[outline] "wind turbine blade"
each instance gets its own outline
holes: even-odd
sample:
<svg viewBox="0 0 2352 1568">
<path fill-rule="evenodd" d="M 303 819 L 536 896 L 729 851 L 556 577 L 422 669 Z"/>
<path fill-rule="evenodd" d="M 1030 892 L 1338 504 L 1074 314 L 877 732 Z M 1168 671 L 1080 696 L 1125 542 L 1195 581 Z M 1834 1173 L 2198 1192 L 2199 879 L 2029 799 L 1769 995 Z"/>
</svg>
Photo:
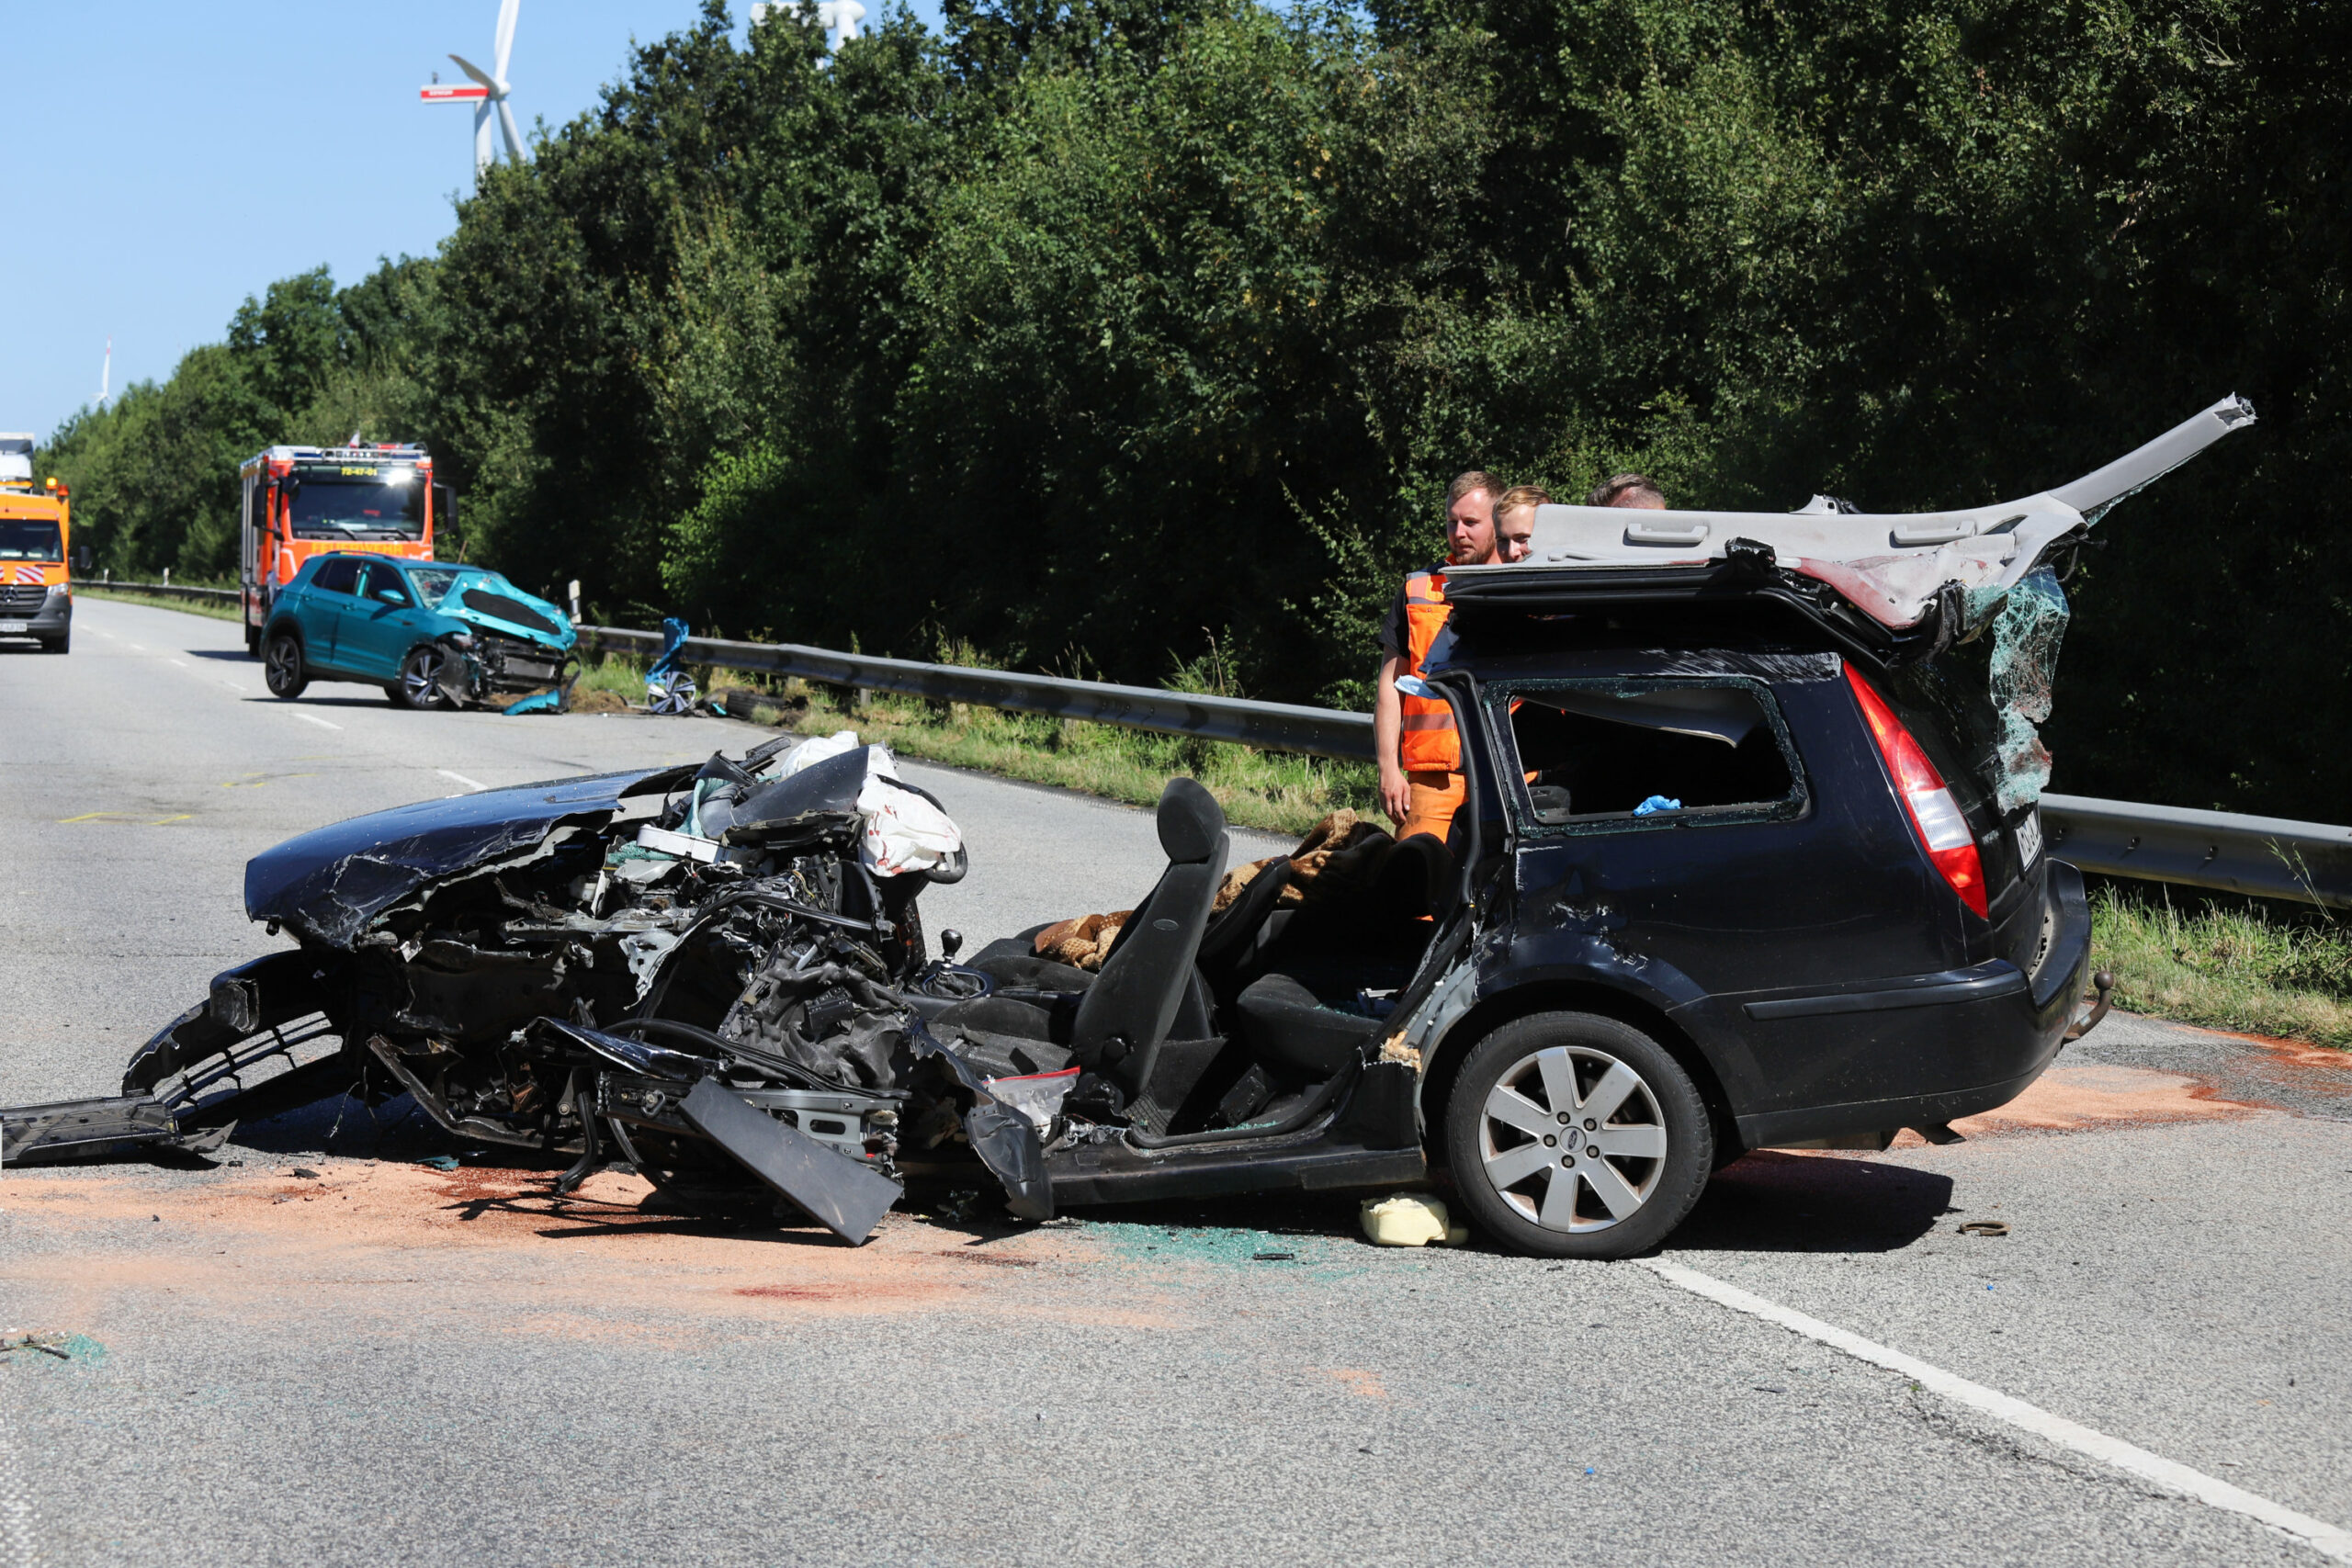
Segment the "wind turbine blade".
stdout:
<svg viewBox="0 0 2352 1568">
<path fill-rule="evenodd" d="M 501 91 L 501 82 L 461 57 L 453 53 L 448 56 L 471 79 L 494 93 Z"/>
<path fill-rule="evenodd" d="M 503 0 L 496 33 L 494 56 L 496 73 L 503 82 L 506 77 L 510 62 L 513 39 L 519 8 L 519 0 Z"/>
<path fill-rule="evenodd" d="M 510 159 L 517 164 L 524 161 L 524 154 L 514 118 L 507 99 L 502 98 L 496 102 L 500 126 Z"/>
<path fill-rule="evenodd" d="M 474 118 L 477 186 L 482 175 L 494 162 L 495 156 L 492 128 L 492 103 L 487 99 L 477 106 Z"/>
</svg>

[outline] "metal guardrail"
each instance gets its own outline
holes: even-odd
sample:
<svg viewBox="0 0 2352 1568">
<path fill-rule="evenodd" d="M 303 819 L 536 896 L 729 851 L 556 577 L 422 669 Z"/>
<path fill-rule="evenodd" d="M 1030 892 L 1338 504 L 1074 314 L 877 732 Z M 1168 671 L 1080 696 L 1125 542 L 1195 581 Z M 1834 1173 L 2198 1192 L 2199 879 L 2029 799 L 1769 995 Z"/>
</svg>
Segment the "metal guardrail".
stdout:
<svg viewBox="0 0 2352 1568">
<path fill-rule="evenodd" d="M 951 703 L 962 703 L 1320 755 L 1369 761 L 1374 755 L 1372 716 L 1310 706 L 1197 694 L 987 669 L 938 665 L 807 647 L 689 637 L 683 653 L 688 662 L 795 676 L 826 684 L 883 691 Z M 659 633 L 584 625 L 578 628 L 582 647 L 651 658 L 660 654 L 663 639 Z"/>
<path fill-rule="evenodd" d="M 796 676 L 815 682 L 1261 746 L 1270 749 L 1363 761 L 1374 755 L 1370 715 L 998 671 L 932 664 L 807 647 L 689 638 L 684 648 L 687 661 Z M 2048 844 L 2086 871 L 2352 908 L 2352 828 L 2059 795 L 2044 795 L 2041 807 Z M 662 649 L 660 633 L 582 625 L 579 629 L 582 648 L 653 658 Z"/>
<path fill-rule="evenodd" d="M 684 648 L 687 661 L 797 677 L 827 684 L 1038 714 L 1363 761 L 1374 757 L 1372 717 L 1365 714 L 976 668 L 939 665 L 808 647 L 694 637 Z M 2087 872 L 2352 908 L 2352 828 L 2052 794 L 2042 796 L 2041 814 L 2048 846 Z M 661 633 L 583 625 L 578 628 L 582 649 L 652 658 L 662 650 Z M 74 585 L 236 603 L 238 591 L 156 583 L 79 581 Z"/>
<path fill-rule="evenodd" d="M 75 578 L 69 583 L 74 590 L 116 591 L 144 593 L 153 595 L 235 604 L 242 601 L 242 591 L 165 583 L 154 583 Z"/>
<path fill-rule="evenodd" d="M 2352 828 L 2045 793 L 2040 805 L 2049 848 L 2086 871 L 2352 908 Z"/>
</svg>

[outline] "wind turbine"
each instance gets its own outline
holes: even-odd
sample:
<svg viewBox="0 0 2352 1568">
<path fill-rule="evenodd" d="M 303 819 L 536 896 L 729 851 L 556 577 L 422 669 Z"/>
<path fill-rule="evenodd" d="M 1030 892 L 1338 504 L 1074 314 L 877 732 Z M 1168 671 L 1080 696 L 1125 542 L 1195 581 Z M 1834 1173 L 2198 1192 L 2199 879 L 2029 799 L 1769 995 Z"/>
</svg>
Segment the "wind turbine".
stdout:
<svg viewBox="0 0 2352 1568">
<path fill-rule="evenodd" d="M 455 52 L 448 56 L 471 80 L 467 84 L 429 85 L 419 90 L 423 102 L 470 102 L 475 105 L 474 126 L 477 183 L 496 159 L 491 123 L 494 109 L 509 158 L 518 164 L 525 159 L 520 136 L 510 107 L 511 83 L 506 79 L 520 0 L 502 0 L 494 43 L 494 70 L 486 72 Z"/>
</svg>

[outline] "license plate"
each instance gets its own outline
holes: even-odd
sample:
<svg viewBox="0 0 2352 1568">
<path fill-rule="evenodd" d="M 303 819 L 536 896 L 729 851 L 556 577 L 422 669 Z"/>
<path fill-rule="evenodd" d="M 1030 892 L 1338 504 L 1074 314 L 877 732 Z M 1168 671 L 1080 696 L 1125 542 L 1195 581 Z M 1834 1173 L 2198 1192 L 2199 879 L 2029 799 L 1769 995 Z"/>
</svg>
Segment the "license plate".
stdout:
<svg viewBox="0 0 2352 1568">
<path fill-rule="evenodd" d="M 2016 839 L 2021 867 L 2030 868 L 2041 855 L 2043 849 L 2042 832 L 2037 811 L 2031 811 L 2020 821 L 2016 829 Z"/>
<path fill-rule="evenodd" d="M 18 620 L 0 620 L 0 635 L 24 635 L 29 631 L 29 623 Z"/>
</svg>

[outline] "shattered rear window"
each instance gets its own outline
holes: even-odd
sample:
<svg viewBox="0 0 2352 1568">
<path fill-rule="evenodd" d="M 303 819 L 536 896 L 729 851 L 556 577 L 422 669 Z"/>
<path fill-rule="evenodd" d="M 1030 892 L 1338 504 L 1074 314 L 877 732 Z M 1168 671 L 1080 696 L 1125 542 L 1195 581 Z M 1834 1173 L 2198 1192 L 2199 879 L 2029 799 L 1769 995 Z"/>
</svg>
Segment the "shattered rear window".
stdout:
<svg viewBox="0 0 2352 1568">
<path fill-rule="evenodd" d="M 1988 614 L 1992 621 L 1978 635 L 1931 658 L 1888 671 L 1882 688 L 1903 722 L 1928 752 L 1964 812 L 1982 831 L 1988 818 L 2004 818 L 2038 801 L 2050 778 L 2052 760 L 2038 733 L 2051 714 L 2055 670 L 2069 614 L 2065 594 L 2053 574 L 2044 568 L 2030 574 L 1993 605 L 1971 608 L 1971 619 Z"/>
</svg>

